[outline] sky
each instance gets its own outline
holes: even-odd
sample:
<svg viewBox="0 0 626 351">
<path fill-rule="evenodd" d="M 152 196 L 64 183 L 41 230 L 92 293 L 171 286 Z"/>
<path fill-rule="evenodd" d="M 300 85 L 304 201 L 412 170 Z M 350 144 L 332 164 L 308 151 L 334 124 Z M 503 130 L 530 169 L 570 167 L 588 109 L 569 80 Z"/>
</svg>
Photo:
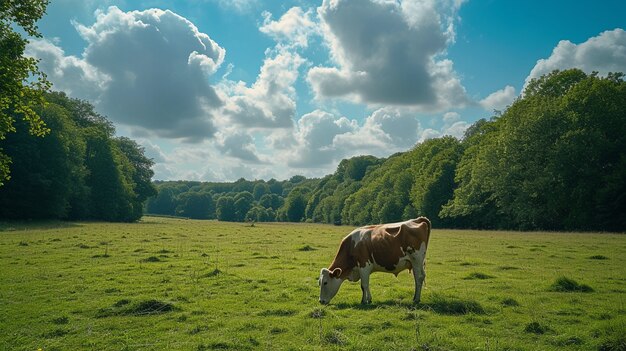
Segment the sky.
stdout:
<svg viewBox="0 0 626 351">
<path fill-rule="evenodd" d="M 51 0 L 45 16 L 38 23 L 42 38 L 32 38 L 25 53 L 36 58 L 56 90 L 66 92 L 70 97 L 88 100 L 116 126 L 117 135 L 131 137 L 144 147 L 146 155 L 154 160 L 155 180 L 233 181 L 239 179 L 287 179 L 294 175 L 320 177 L 333 172 L 341 159 L 361 155 L 384 157 L 409 149 L 427 139 L 448 135 L 460 138 L 471 123 L 503 110 L 522 94 L 526 82 L 557 69 L 579 68 L 588 73 L 626 72 L 626 1 L 386 0 L 174 0 Z"/>
</svg>

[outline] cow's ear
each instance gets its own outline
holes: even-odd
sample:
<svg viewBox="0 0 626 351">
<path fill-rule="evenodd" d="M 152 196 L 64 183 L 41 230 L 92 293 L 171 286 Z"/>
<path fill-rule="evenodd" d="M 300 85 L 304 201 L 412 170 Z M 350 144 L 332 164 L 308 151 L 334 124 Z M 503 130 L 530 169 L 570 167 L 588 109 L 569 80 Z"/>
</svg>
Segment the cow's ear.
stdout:
<svg viewBox="0 0 626 351">
<path fill-rule="evenodd" d="M 330 276 L 334 278 L 338 278 L 340 276 L 342 272 L 341 268 L 336 268 L 331 272 Z"/>
</svg>

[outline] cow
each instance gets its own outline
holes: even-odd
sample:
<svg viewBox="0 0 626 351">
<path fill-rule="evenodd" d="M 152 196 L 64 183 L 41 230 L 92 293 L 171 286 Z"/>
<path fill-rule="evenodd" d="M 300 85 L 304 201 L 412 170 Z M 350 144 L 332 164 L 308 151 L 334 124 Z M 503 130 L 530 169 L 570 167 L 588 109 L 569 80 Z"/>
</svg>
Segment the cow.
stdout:
<svg viewBox="0 0 626 351">
<path fill-rule="evenodd" d="M 405 269 L 412 270 L 415 282 L 415 293 L 413 299 L 414 303 L 419 303 L 420 299 L 422 286 L 425 278 L 424 262 L 431 229 L 431 222 L 424 216 L 404 222 L 366 226 L 355 229 L 343 239 L 336 255 L 329 268 L 322 268 L 319 277 L 320 292 L 319 303 L 328 304 L 337 293 L 341 285 L 346 279 L 355 282 L 361 280 L 362 304 L 370 304 L 372 299 L 369 286 L 369 280 L 371 272 L 388 272 L 396 275 Z"/>
</svg>

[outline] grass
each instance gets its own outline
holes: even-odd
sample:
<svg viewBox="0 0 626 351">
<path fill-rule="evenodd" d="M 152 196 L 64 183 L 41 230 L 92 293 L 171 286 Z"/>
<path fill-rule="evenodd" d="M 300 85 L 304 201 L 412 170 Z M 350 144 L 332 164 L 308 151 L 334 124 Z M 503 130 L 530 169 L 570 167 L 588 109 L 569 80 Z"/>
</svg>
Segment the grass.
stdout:
<svg viewBox="0 0 626 351">
<path fill-rule="evenodd" d="M 412 274 L 373 274 L 370 283 L 374 303 L 364 306 L 360 304 L 361 291 L 358 283 L 345 282 L 329 306 L 319 305 L 318 269 L 329 266 L 341 240 L 353 228 L 333 225 L 257 223 L 252 228 L 247 224 L 146 217 L 138 224 L 39 222 L 0 223 L 0 350 L 137 350 L 255 350 L 259 349 L 330 350 L 474 350 L 478 349 L 545 350 L 626 350 L 626 307 L 626 235 L 599 233 L 520 233 L 485 231 L 433 230 L 427 256 L 426 283 L 420 304 L 412 304 L 413 281 Z M 593 287 L 593 291 L 581 294 L 585 286 Z"/>
<path fill-rule="evenodd" d="M 555 282 L 550 286 L 549 291 L 560 292 L 592 292 L 595 290 L 588 285 L 584 284 L 580 284 L 574 280 L 563 276 L 558 278 L 557 278 Z"/>
</svg>

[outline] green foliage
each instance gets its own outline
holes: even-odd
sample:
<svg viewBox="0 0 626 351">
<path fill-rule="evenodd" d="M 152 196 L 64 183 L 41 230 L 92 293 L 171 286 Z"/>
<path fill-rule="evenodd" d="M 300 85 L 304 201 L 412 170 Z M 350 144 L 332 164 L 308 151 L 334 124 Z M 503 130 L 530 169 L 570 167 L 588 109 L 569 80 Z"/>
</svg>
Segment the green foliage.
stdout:
<svg viewBox="0 0 626 351">
<path fill-rule="evenodd" d="M 150 168 L 153 163 L 143 155 L 143 149 L 135 142 L 127 138 L 113 138 L 113 130 L 106 119 L 92 116 L 93 108 L 89 104 L 68 98 L 62 94 L 54 93 L 45 95 L 51 101 L 37 112 L 52 131 L 46 138 L 32 138 L 28 134 L 25 121 L 16 119 L 17 130 L 0 141 L 0 145 L 13 160 L 13 178 L 0 188 L 0 218 L 24 218 L 99 219 L 111 221 L 136 221 L 142 216 L 144 201 L 155 193 L 151 178 L 153 173 Z"/>
<path fill-rule="evenodd" d="M 626 154 L 626 84 L 617 73 L 601 79 L 594 74 L 588 76 L 576 69 L 561 72 L 557 71 L 530 82 L 523 98 L 517 100 L 505 113 L 489 122 L 483 122 L 465 142 L 466 148 L 456 171 L 456 180 L 459 185 L 452 200 L 445 206 L 441 214 L 448 218 L 457 218 L 469 226 L 487 228 L 551 229 L 622 230 L 626 227 Z"/>
<path fill-rule="evenodd" d="M 223 196 L 231 196 L 237 204 L 234 215 L 225 217 L 235 221 L 271 218 L 278 221 L 313 222 L 361 225 L 405 220 L 419 216 L 428 216 L 434 227 L 491 228 L 570 230 L 576 229 L 626 231 L 626 84 L 621 73 L 611 73 L 603 78 L 574 69 L 549 74 L 529 82 L 525 92 L 507 110 L 488 120 L 482 118 L 468 128 L 462 141 L 449 136 L 428 140 L 418 144 L 409 151 L 395 154 L 384 160 L 365 155 L 342 160 L 334 173 L 319 179 L 307 179 L 302 176 L 294 176 L 288 180 L 249 181 L 242 178 L 233 183 L 170 182 L 156 184 L 160 190 L 168 192 L 148 200 L 148 210 L 153 213 L 174 214 L 172 208 L 185 199 L 181 194 L 191 191 L 213 192 L 215 200 Z M 274 210 L 270 214 L 260 208 Z"/>
<path fill-rule="evenodd" d="M 21 0 L 19 1 L 0 1 L 0 141 L 4 140 L 8 134 L 17 130 L 15 123 L 18 119 L 25 121 L 28 125 L 19 125 L 20 128 L 26 128 L 31 135 L 44 136 L 50 131 L 35 110 L 44 104 L 43 92 L 49 88 L 50 84 L 43 73 L 38 71 L 36 59 L 24 56 L 24 51 L 28 41 L 19 34 L 16 29 L 23 29 L 29 36 L 40 37 L 35 23 L 44 15 L 48 0 Z M 0 146 L 0 187 L 10 178 L 10 171 L 11 157 Z"/>
</svg>

